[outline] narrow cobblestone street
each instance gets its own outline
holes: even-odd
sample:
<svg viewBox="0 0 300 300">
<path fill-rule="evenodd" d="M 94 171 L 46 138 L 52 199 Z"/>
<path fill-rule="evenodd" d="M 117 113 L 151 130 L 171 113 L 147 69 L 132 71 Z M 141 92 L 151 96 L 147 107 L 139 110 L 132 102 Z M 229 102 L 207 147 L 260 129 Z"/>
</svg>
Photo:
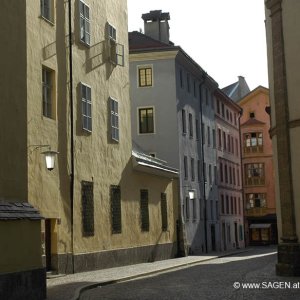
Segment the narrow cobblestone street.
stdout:
<svg viewBox="0 0 300 300">
<path fill-rule="evenodd" d="M 80 299 L 84 300 L 103 299 L 213 299 L 300 299 L 299 278 L 293 277 L 280 277 L 275 275 L 276 251 L 276 247 L 260 247 L 254 248 L 247 252 L 227 257 L 214 259 L 209 261 L 203 262 L 196 266 L 182 269 L 180 270 L 142 279 L 99 287 L 83 293 Z"/>
</svg>

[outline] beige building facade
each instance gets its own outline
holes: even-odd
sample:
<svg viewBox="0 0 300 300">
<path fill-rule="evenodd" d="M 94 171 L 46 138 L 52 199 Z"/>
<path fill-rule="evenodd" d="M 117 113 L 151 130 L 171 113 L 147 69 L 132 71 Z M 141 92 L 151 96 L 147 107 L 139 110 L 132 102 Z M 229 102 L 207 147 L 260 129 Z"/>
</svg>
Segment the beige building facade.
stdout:
<svg viewBox="0 0 300 300">
<path fill-rule="evenodd" d="M 299 202 L 300 192 L 299 180 L 300 174 L 300 162 L 299 158 L 300 144 L 300 108 L 299 101 L 300 87 L 299 83 L 300 77 L 299 73 L 300 61 L 300 38 L 298 33 L 300 28 L 300 21 L 299 17 L 300 9 L 300 2 L 295 0 L 290 1 L 286 0 L 265 0 L 266 14 L 266 27 L 268 51 L 269 81 L 271 109 L 271 133 L 273 146 L 275 166 L 275 187 L 278 224 L 278 237 L 279 241 L 278 250 L 278 263 L 276 267 L 277 274 L 287 276 L 300 276 L 300 246 L 299 242 L 300 232 Z"/>
<path fill-rule="evenodd" d="M 165 258 L 173 257 L 177 249 L 176 223 L 177 215 L 177 170 L 167 166 L 165 162 L 156 161 L 146 156 L 142 158 L 132 150 L 129 91 L 128 60 L 127 1 L 103 1 L 89 0 L 84 2 L 80 0 L 64 1 L 47 0 L 39 1 L 28 0 L 24 1 L 4 1 L 0 14 L 5 27 L 1 30 L 5 47 L 1 49 L 1 81 L 4 91 L 0 104 L 0 118 L 4 129 L 0 134 L 1 145 L 0 158 L 3 171 L 0 175 L 0 196 L 9 201 L 27 201 L 37 208 L 45 219 L 42 223 L 42 245 L 46 269 L 62 273 L 68 273 Z M 46 170 L 43 152 L 50 149 L 58 152 L 53 171 Z"/>
</svg>

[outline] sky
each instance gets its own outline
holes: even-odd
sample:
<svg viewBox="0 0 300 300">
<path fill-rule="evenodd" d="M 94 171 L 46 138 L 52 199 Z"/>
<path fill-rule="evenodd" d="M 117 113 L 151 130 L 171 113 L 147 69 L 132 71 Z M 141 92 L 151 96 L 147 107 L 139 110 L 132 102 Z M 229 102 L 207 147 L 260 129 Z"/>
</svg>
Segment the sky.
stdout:
<svg viewBox="0 0 300 300">
<path fill-rule="evenodd" d="M 170 13 L 170 39 L 175 45 L 179 46 L 190 56 L 212 77 L 219 83 L 219 87 L 222 88 L 237 81 L 239 76 L 244 76 L 251 90 L 260 85 L 268 87 L 267 61 L 265 29 L 264 0 L 186 0 L 182 1 L 172 0 L 128 0 L 128 31 L 140 30 L 144 31 L 144 25 L 141 15 L 152 10 L 160 10 Z"/>
</svg>

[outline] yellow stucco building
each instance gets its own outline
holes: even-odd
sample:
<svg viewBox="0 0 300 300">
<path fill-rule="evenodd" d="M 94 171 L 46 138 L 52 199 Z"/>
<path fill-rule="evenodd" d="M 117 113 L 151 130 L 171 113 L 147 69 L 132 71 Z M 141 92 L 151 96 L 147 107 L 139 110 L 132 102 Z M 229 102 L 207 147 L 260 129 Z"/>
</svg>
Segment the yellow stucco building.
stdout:
<svg viewBox="0 0 300 300">
<path fill-rule="evenodd" d="M 0 134 L 1 145 L 0 150 L 0 196 L 7 201 L 27 201 L 40 211 L 45 219 L 42 223 L 42 243 L 44 262 L 47 269 L 62 273 L 68 273 L 173 257 L 177 250 L 177 240 L 176 227 L 178 198 L 177 181 L 178 172 L 164 162 L 146 155 L 136 147 L 132 149 L 129 91 L 128 60 L 127 6 L 126 0 L 80 0 L 58 1 L 52 0 L 32 1 L 16 1 L 4 0 L 0 14 L 3 24 L 1 31 L 3 47 L 1 47 L 1 85 L 0 118 L 3 129 Z M 53 170 L 46 170 L 43 153 L 50 149 L 58 152 Z"/>
</svg>

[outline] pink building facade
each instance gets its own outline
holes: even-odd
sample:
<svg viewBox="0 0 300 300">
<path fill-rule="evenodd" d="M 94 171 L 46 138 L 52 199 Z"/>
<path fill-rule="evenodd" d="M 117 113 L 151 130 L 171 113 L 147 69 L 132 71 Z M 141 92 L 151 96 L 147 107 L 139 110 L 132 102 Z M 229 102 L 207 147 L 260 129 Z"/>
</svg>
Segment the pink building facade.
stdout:
<svg viewBox="0 0 300 300">
<path fill-rule="evenodd" d="M 245 229 L 246 243 L 251 245 L 277 243 L 276 211 L 275 200 L 274 174 L 273 163 L 272 143 L 269 135 L 270 123 L 270 117 L 267 112 L 269 105 L 269 90 L 261 86 L 259 86 L 241 99 L 238 103 L 243 108 L 243 114 L 240 121 L 241 131 L 242 157 L 242 165 L 244 194 L 245 220 Z"/>
<path fill-rule="evenodd" d="M 244 231 L 243 202 L 242 183 L 241 164 L 240 141 L 239 120 L 241 113 L 241 108 L 224 93 L 220 90 L 215 91 L 216 102 L 215 109 L 216 131 L 216 136 L 218 187 L 220 211 L 221 250 L 224 251 L 232 249 L 241 248 L 245 247 Z"/>
</svg>

